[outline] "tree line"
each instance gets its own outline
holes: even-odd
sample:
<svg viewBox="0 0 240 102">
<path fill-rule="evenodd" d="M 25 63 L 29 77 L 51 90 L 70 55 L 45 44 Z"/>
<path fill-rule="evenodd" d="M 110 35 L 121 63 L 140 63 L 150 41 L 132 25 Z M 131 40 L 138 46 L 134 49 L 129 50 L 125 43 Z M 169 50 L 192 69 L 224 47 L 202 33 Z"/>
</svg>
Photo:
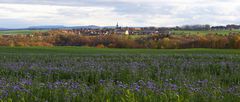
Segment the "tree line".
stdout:
<svg viewBox="0 0 240 102">
<path fill-rule="evenodd" d="M 31 35 L 1 35 L 0 38 L 0 46 L 86 46 L 104 48 L 144 48 L 165 49 L 169 49 L 192 48 L 209 48 L 230 49 L 236 49 L 240 48 L 240 34 L 219 35 L 217 34 L 195 35 L 155 35 L 137 36 L 115 35 L 108 35 L 88 36 L 84 36 L 71 33 L 67 33 L 60 30 L 54 30 L 56 31 L 41 32 L 35 33 Z"/>
</svg>

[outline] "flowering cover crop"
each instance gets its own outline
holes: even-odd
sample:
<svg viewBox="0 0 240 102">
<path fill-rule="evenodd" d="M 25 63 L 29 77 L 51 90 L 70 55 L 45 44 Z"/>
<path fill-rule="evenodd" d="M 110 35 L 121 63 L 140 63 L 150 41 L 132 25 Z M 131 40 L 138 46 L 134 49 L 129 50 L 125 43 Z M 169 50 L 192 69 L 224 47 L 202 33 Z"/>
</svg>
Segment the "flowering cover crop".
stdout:
<svg viewBox="0 0 240 102">
<path fill-rule="evenodd" d="M 108 102 L 112 101 L 131 102 L 164 102 L 168 101 L 187 102 L 200 101 L 198 102 L 209 101 L 224 101 L 222 102 L 232 101 L 236 102 L 240 100 L 240 54 L 166 54 L 162 53 L 156 54 L 132 54 L 128 53 L 114 54 L 90 54 L 86 55 L 80 54 L 72 54 L 68 53 L 62 54 L 32 54 L 14 53 L 0 52 L 0 101 L 4 101 L 41 102 L 91 102 Z"/>
</svg>

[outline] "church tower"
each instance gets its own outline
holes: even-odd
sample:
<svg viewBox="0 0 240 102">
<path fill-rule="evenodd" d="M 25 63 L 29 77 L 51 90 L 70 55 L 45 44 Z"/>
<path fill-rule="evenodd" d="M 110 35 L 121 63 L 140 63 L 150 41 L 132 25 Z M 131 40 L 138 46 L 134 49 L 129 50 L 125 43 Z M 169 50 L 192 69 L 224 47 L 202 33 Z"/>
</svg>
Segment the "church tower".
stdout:
<svg viewBox="0 0 240 102">
<path fill-rule="evenodd" d="M 119 25 L 117 21 L 116 28 L 117 29 L 119 29 Z"/>
</svg>

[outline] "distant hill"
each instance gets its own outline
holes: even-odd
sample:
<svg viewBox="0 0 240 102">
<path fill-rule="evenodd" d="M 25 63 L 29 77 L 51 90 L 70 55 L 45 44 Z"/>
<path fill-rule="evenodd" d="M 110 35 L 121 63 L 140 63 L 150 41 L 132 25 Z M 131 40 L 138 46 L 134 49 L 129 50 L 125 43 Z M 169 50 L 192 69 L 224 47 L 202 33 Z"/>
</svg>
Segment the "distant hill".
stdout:
<svg viewBox="0 0 240 102">
<path fill-rule="evenodd" d="M 116 26 L 105 26 L 102 28 L 116 28 Z"/>
<path fill-rule="evenodd" d="M 9 30 L 6 28 L 0 28 L 0 30 Z"/>
<path fill-rule="evenodd" d="M 31 26 L 27 29 L 36 30 L 43 30 L 44 28 L 44 30 L 59 29 L 97 29 L 102 27 L 100 27 L 95 25 L 83 26 L 69 26 L 55 25 L 51 25 L 49 26 Z"/>
<path fill-rule="evenodd" d="M 27 29 L 48 29 L 46 30 L 55 29 L 61 29 L 65 28 L 65 26 L 59 25 L 52 25 L 48 26 L 31 26 Z"/>
<path fill-rule="evenodd" d="M 96 29 L 101 28 L 101 27 L 94 25 L 90 25 L 88 26 L 76 26 L 68 27 L 66 28 L 75 29 Z"/>
<path fill-rule="evenodd" d="M 44 25 L 42 26 L 31 26 L 27 28 L 0 28 L 0 31 L 9 30 L 49 30 L 64 29 L 92 29 L 107 28 L 115 28 L 115 26 L 101 26 L 103 27 L 94 25 L 82 26 L 71 26 L 57 25 Z"/>
</svg>

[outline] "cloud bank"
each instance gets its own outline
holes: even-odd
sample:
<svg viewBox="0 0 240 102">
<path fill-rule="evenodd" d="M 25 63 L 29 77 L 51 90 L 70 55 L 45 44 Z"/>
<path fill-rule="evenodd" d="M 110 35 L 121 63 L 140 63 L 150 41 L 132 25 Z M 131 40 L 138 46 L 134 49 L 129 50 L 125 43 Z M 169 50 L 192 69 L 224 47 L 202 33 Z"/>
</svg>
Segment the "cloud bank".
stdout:
<svg viewBox="0 0 240 102">
<path fill-rule="evenodd" d="M 108 26 L 112 26 L 119 22 L 123 26 L 172 26 L 190 24 L 208 24 L 215 25 L 236 24 L 240 24 L 240 19 L 238 19 L 240 16 L 240 3 L 236 0 L 227 0 L 229 1 L 221 0 L 190 0 L 192 1 L 186 0 L 136 0 L 132 1 L 128 0 L 67 0 L 20 0 L 0 0 L 0 27 L 12 27 L 10 28 L 25 27 L 35 25 L 91 25 Z"/>
</svg>

